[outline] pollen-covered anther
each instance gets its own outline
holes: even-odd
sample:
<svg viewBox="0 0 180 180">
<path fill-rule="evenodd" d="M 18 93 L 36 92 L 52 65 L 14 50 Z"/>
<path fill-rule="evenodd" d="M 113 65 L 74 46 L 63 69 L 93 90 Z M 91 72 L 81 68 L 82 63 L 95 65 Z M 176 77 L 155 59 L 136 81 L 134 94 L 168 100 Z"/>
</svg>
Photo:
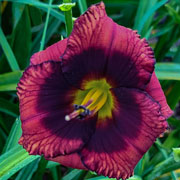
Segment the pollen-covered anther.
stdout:
<svg viewBox="0 0 180 180">
<path fill-rule="evenodd" d="M 90 110 L 86 108 L 87 104 L 86 106 L 80 105 L 75 104 L 74 106 L 75 110 L 76 111 L 74 111 L 70 114 L 65 116 L 65 120 L 67 121 L 71 121 L 70 120 L 75 118 L 78 117 L 80 119 L 82 119 L 91 114 Z"/>
<path fill-rule="evenodd" d="M 88 92 L 86 95 L 80 103 L 80 105 L 75 104 L 74 107 L 74 111 L 68 115 L 65 116 L 65 120 L 68 121 L 69 121 L 75 118 L 82 119 L 86 118 L 87 116 L 91 116 L 100 111 L 103 106 L 104 106 L 107 101 L 109 92 L 109 86 L 108 86 L 106 81 L 104 79 L 99 81 L 98 86 L 94 86 L 88 89 L 87 88 Z"/>
</svg>

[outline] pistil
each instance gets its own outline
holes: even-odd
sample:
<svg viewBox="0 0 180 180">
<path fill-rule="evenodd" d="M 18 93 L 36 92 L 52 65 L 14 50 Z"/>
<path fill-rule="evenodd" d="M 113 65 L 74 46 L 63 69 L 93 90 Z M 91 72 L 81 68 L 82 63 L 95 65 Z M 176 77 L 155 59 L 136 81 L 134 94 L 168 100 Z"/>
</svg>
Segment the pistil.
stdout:
<svg viewBox="0 0 180 180">
<path fill-rule="evenodd" d="M 87 94 L 81 104 L 82 105 L 75 105 L 75 110 L 71 113 L 70 114 L 65 116 L 65 120 L 68 121 L 69 121 L 75 118 L 83 119 L 87 116 L 89 115 L 93 115 L 102 108 L 102 106 L 106 103 L 107 97 L 107 92 L 105 92 L 103 88 L 92 88 Z"/>
</svg>

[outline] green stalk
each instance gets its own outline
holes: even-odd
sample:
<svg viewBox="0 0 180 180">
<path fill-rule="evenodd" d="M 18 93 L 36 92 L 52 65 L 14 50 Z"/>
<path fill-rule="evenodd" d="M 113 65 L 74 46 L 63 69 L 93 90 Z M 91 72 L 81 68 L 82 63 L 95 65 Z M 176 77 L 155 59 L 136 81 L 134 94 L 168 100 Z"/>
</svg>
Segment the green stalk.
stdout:
<svg viewBox="0 0 180 180">
<path fill-rule="evenodd" d="M 64 12 L 65 16 L 65 22 L 67 35 L 68 37 L 71 33 L 73 28 L 72 13 L 72 9 L 68 10 L 70 11 L 66 11 Z M 72 0 L 63 0 L 63 3 L 72 3 Z"/>
<path fill-rule="evenodd" d="M 49 0 L 49 5 L 47 14 L 46 18 L 45 25 L 43 33 L 40 47 L 40 51 L 44 49 L 45 40 L 47 29 L 48 24 L 49 20 L 49 17 L 51 9 L 52 1 L 54 0 Z"/>
</svg>

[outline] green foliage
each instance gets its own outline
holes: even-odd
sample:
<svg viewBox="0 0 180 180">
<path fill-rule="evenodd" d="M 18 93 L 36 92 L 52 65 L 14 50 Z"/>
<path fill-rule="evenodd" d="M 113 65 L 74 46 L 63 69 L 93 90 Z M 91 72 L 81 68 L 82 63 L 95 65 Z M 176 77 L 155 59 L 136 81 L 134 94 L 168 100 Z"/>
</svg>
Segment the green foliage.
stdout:
<svg viewBox="0 0 180 180">
<path fill-rule="evenodd" d="M 180 148 L 173 148 L 173 153 L 174 159 L 176 162 L 180 162 Z"/>
<path fill-rule="evenodd" d="M 110 179 L 91 172 L 64 167 L 57 163 L 45 160 L 42 156 L 30 156 L 18 143 L 21 133 L 21 125 L 19 117 L 18 99 L 16 93 L 17 84 L 24 70 L 29 64 L 29 60 L 32 54 L 60 40 L 61 37 L 66 38 L 71 32 L 73 23 L 72 19 L 71 8 L 74 18 L 85 12 L 90 5 L 99 2 L 98 0 L 76 0 L 72 1 L 66 0 L 64 3 L 71 3 L 69 4 L 62 4 L 63 2 L 58 0 L 39 0 L 0 0 L 0 91 L 0 180 L 5 180 L 9 179 L 16 180 L 37 180 L 45 178 L 55 180 L 105 180 Z M 174 114 L 168 121 L 170 128 L 165 134 L 164 137 L 159 139 L 143 157 L 135 168 L 135 175 L 128 180 L 176 180 L 180 179 L 180 175 L 179 171 L 180 167 L 180 111 L 178 107 L 180 99 L 180 0 L 114 0 L 104 0 L 108 16 L 121 25 L 138 30 L 139 34 L 147 39 L 154 51 L 157 62 L 155 69 L 156 74 L 160 81 L 166 96 L 168 103 L 174 112 Z M 61 3 L 61 10 L 67 12 L 61 12 L 57 6 Z M 66 36 L 65 22 L 66 20 L 68 32 Z"/>
<path fill-rule="evenodd" d="M 156 63 L 156 69 L 155 69 L 157 76 L 159 80 L 180 80 L 180 64 L 176 63 Z"/>
<path fill-rule="evenodd" d="M 75 3 L 64 3 L 60 5 L 59 4 L 59 9 L 62 11 L 68 11 L 72 9 L 72 7 L 73 7 L 77 4 Z"/>
<path fill-rule="evenodd" d="M 12 176 L 14 174 L 21 169 L 36 159 L 40 157 L 36 156 L 30 156 L 20 145 L 16 145 L 15 147 L 3 154 L 0 158 L 0 163 L 1 161 L 0 167 L 1 171 L 0 172 L 0 176 L 2 180 L 5 180 Z"/>
</svg>

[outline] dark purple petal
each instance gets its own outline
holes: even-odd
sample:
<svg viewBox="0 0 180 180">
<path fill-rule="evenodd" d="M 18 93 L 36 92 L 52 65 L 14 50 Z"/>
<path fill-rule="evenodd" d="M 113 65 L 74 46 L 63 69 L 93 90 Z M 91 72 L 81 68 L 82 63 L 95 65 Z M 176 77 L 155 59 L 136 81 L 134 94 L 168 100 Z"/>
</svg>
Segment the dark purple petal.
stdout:
<svg viewBox="0 0 180 180">
<path fill-rule="evenodd" d="M 87 170 L 87 169 L 83 164 L 81 160 L 79 155 L 77 154 L 79 153 L 74 153 L 72 154 L 63 156 L 62 154 L 62 156 L 58 156 L 54 158 L 48 158 L 48 160 L 57 162 L 65 166 L 78 169 L 82 169 Z"/>
<path fill-rule="evenodd" d="M 133 87 L 144 88 L 149 81 L 154 68 L 154 64 L 155 62 L 152 50 L 148 45 L 145 39 L 140 39 L 136 32 L 122 26 L 120 26 L 113 22 L 107 15 L 105 11 L 105 7 L 103 1 L 101 3 L 91 6 L 86 13 L 80 16 L 75 22 L 73 31 L 68 40 L 67 44 L 67 48 L 62 58 L 62 70 L 67 80 L 72 84 L 77 87 L 82 88 L 82 81 L 87 78 L 92 79 L 98 79 L 102 77 L 106 77 L 115 87 Z"/>
<path fill-rule="evenodd" d="M 144 89 L 150 80 L 153 70 L 154 72 L 154 67 L 155 61 L 153 52 L 151 48 L 145 39 L 140 39 L 138 34 L 136 34 L 136 31 L 132 31 L 132 30 L 116 24 L 115 25 L 114 35 L 115 39 L 112 44 L 111 49 L 108 60 L 107 70 L 106 75 L 109 80 L 112 81 L 116 88 L 117 87 L 128 87 L 133 88 Z"/>
<path fill-rule="evenodd" d="M 30 64 L 35 65 L 39 64 L 43 62 L 51 60 L 52 61 L 61 61 L 60 57 L 61 57 L 64 52 L 66 48 L 67 43 L 67 39 L 63 39 L 65 40 L 62 40 L 50 46 L 44 50 L 36 53 L 33 55 L 32 56 L 30 60 Z"/>
<path fill-rule="evenodd" d="M 20 142 L 27 151 L 31 154 L 43 154 L 47 157 L 53 157 L 58 155 L 67 154 L 80 150 L 89 139 L 95 128 L 96 119 L 95 117 L 87 119 L 83 121 L 78 119 L 74 119 L 69 122 L 65 121 L 65 116 L 73 111 L 73 102 L 74 98 L 75 90 L 70 87 L 63 78 L 61 71 L 61 67 L 60 62 L 55 62 L 51 61 L 36 65 L 30 66 L 24 73 L 18 85 L 18 94 L 20 101 L 20 110 L 22 125 L 22 129 L 23 133 Z"/>
<path fill-rule="evenodd" d="M 171 116 L 173 112 L 169 107 L 167 103 L 166 98 L 159 82 L 156 76 L 155 71 L 152 75 L 151 79 L 149 83 L 146 88 L 146 92 L 154 99 L 158 102 L 160 103 L 161 107 L 161 109 L 162 115 L 166 117 L 167 118 Z"/>
<path fill-rule="evenodd" d="M 104 73 L 108 52 L 108 47 L 110 46 L 112 37 L 113 36 L 112 31 L 112 23 L 113 23 L 111 19 L 107 17 L 105 10 L 104 3 L 99 3 L 101 4 L 91 6 L 86 13 L 82 15 L 76 20 L 74 24 L 74 28 L 68 40 L 67 44 L 67 48 L 64 55 L 62 57 L 63 61 L 62 70 L 64 72 L 65 76 L 69 82 L 77 87 L 79 87 L 86 76 L 95 79 L 101 78 Z"/>
<path fill-rule="evenodd" d="M 96 127 L 96 132 L 91 138 L 89 142 L 83 149 L 80 153 L 83 162 L 86 167 L 91 170 L 103 175 L 118 179 L 121 178 L 125 179 L 132 175 L 134 167 L 143 155 L 150 147 L 161 133 L 165 131 L 167 124 L 164 117 L 160 114 L 160 105 L 155 101 L 146 93 L 137 89 L 121 88 L 117 89 L 112 89 L 112 92 L 116 98 L 116 104 L 113 113 L 113 119 L 106 119 L 107 124 L 101 123 Z"/>
</svg>

